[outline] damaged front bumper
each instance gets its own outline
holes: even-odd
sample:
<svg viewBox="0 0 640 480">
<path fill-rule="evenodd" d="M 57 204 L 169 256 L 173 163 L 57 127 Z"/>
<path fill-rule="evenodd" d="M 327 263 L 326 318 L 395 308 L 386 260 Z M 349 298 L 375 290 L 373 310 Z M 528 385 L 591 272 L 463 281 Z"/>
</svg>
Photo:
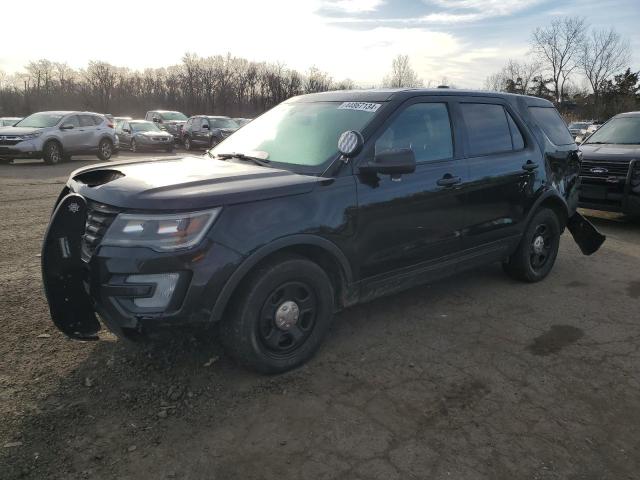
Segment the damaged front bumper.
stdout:
<svg viewBox="0 0 640 480">
<path fill-rule="evenodd" d="M 120 337 L 132 332 L 146 333 L 156 328 L 208 322 L 219 293 L 242 260 L 238 253 L 219 244 L 204 240 L 198 248 L 178 253 L 159 253 L 147 248 L 98 246 L 89 256 L 83 243 L 88 216 L 95 206 L 80 195 L 72 193 L 65 196 L 56 207 L 45 237 L 41 257 L 43 283 L 53 322 L 64 333 L 71 338 L 81 340 L 96 340 L 102 324 Z"/>
<path fill-rule="evenodd" d="M 602 245 L 606 239 L 606 236 L 602 235 L 587 219 L 577 212 L 575 212 L 568 220 L 567 227 L 581 251 L 585 255 L 590 255 L 596 252 Z"/>
</svg>

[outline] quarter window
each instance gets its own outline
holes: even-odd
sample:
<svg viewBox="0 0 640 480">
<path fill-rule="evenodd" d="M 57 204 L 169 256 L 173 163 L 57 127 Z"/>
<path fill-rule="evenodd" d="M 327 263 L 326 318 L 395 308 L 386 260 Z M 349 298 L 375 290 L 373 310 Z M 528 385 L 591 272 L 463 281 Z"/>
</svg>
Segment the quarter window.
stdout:
<svg viewBox="0 0 640 480">
<path fill-rule="evenodd" d="M 413 150 L 417 163 L 453 158 L 453 147 L 451 125 L 448 110 L 445 103 L 418 103 L 408 107 L 398 115 L 377 140 L 375 146 L 375 153 L 378 154 L 385 151 L 408 148 Z"/>
<path fill-rule="evenodd" d="M 554 145 L 564 145 L 573 144 L 574 141 L 566 125 L 554 107 L 529 107 L 530 112 L 540 127 L 551 141 Z"/>
<path fill-rule="evenodd" d="M 473 103 L 464 103 L 460 105 L 467 131 L 469 142 L 470 156 L 478 156 L 506 152 L 513 150 L 512 139 L 505 110 L 501 105 Z"/>
</svg>

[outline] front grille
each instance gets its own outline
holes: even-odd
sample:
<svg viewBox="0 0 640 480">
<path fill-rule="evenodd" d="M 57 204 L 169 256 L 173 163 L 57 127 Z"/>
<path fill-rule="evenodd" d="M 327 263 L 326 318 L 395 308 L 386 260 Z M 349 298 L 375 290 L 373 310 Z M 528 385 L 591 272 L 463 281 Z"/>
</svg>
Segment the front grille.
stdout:
<svg viewBox="0 0 640 480">
<path fill-rule="evenodd" d="M 9 136 L 0 136 L 0 145 L 10 146 L 15 145 L 20 142 L 22 141 L 21 137 Z"/>
<path fill-rule="evenodd" d="M 166 142 L 168 140 L 167 137 L 152 137 L 152 140 L 162 142 Z"/>
<path fill-rule="evenodd" d="M 617 177 L 621 179 L 626 179 L 628 174 L 630 162 L 629 160 L 619 161 L 589 160 L 583 160 L 581 161 L 580 175 L 587 178 L 601 179 L 605 180 L 612 177 Z"/>
<path fill-rule="evenodd" d="M 82 257 L 83 261 L 88 262 L 98 247 L 107 230 L 114 220 L 117 215 L 120 211 L 114 207 L 90 201 L 87 201 L 87 218 L 85 226 L 85 232 L 82 238 L 81 249 Z"/>
</svg>

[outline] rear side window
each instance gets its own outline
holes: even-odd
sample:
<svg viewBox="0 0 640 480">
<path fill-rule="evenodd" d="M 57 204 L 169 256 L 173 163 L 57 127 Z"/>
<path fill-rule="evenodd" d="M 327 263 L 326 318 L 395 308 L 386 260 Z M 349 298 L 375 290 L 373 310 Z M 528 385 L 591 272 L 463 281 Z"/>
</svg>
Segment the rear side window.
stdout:
<svg viewBox="0 0 640 480">
<path fill-rule="evenodd" d="M 464 103 L 460 105 L 465 124 L 466 124 L 470 151 L 470 156 L 478 156 L 497 153 L 507 152 L 512 150 L 512 143 L 511 134 L 508 123 L 505 110 L 501 105 L 489 104 Z"/>
<path fill-rule="evenodd" d="M 106 117 L 101 117 L 96 115 L 92 117 L 95 125 L 101 125 Z"/>
<path fill-rule="evenodd" d="M 451 126 L 447 106 L 443 103 L 418 103 L 408 107 L 397 116 L 375 143 L 375 153 L 378 154 L 385 151 L 406 148 L 413 149 L 417 163 L 453 158 L 453 148 Z"/>
<path fill-rule="evenodd" d="M 573 144 L 574 141 L 565 123 L 554 107 L 529 107 L 530 112 L 537 123 L 554 145 L 562 145 Z"/>
<path fill-rule="evenodd" d="M 93 119 L 93 117 L 89 115 L 81 115 L 79 116 L 80 122 L 80 126 L 83 127 L 95 126 Z"/>
</svg>

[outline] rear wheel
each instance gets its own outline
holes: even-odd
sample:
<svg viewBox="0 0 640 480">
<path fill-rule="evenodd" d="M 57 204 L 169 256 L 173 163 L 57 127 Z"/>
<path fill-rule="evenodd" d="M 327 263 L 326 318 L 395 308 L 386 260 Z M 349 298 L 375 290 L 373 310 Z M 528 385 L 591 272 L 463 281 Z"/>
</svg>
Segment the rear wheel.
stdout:
<svg viewBox="0 0 640 480">
<path fill-rule="evenodd" d="M 528 282 L 536 282 L 545 278 L 550 272 L 555 262 L 558 251 L 561 232 L 560 222 L 555 212 L 549 209 L 543 209 L 536 213 L 529 224 L 516 251 L 503 265 L 505 272 L 515 279 Z"/>
<path fill-rule="evenodd" d="M 239 295 L 233 301 L 230 314 L 223 319 L 220 330 L 221 338 L 227 352 L 239 362 L 255 370 L 265 373 L 277 373 L 289 370 L 304 363 L 315 353 L 326 333 L 331 322 L 333 310 L 333 290 L 328 276 L 320 266 L 306 259 L 298 257 L 278 257 L 255 271 L 239 288 Z"/>
<path fill-rule="evenodd" d="M 113 153 L 113 143 L 108 139 L 103 139 L 99 142 L 97 155 L 100 160 L 104 161 L 108 161 L 111 157 Z"/>
<path fill-rule="evenodd" d="M 51 165 L 60 163 L 63 159 L 63 153 L 60 144 L 55 141 L 50 141 L 45 144 L 43 151 L 43 157 L 46 164 Z"/>
</svg>

